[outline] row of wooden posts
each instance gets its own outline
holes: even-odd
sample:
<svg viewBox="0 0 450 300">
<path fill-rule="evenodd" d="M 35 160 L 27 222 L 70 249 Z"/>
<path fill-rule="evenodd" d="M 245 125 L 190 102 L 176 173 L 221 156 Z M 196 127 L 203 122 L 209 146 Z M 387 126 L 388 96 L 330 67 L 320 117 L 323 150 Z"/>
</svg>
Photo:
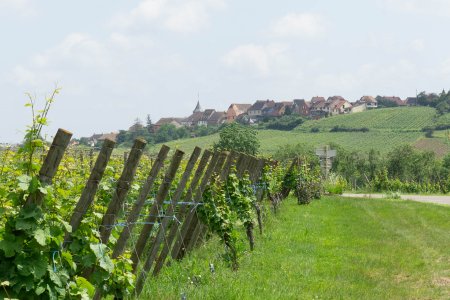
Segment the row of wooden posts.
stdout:
<svg viewBox="0 0 450 300">
<path fill-rule="evenodd" d="M 203 151 L 197 147 L 193 151 L 184 170 L 178 170 L 185 154 L 182 150 L 175 150 L 158 191 L 149 210 L 143 212 L 145 204 L 169 153 L 170 148 L 163 145 L 153 163 L 150 171 L 130 211 L 126 212 L 126 221 L 112 252 L 112 258 L 117 258 L 127 250 L 129 240 L 137 224 L 141 224 L 139 237 L 131 250 L 132 255 L 133 269 L 137 276 L 136 294 L 140 293 L 147 277 L 153 268 L 152 274 L 157 276 L 170 254 L 173 259 L 182 259 L 187 252 L 191 251 L 206 232 L 206 227 L 199 221 L 195 208 L 202 202 L 202 194 L 213 175 L 219 175 L 222 180 L 226 179 L 232 166 L 235 165 L 239 177 L 247 171 L 253 184 L 257 184 L 264 167 L 268 161 L 236 152 L 212 152 L 208 150 Z M 146 144 L 144 140 L 136 139 L 128 155 L 122 172 L 99 228 L 101 242 L 107 244 L 113 229 L 123 211 L 124 204 Z M 114 141 L 105 139 L 70 221 L 73 233 L 77 230 L 83 218 L 93 203 L 98 188 L 115 145 Z M 59 129 L 45 158 L 39 174 L 42 184 L 47 185 L 51 183 L 72 136 L 70 132 Z M 177 173 L 182 171 L 182 175 L 166 209 L 163 206 Z M 27 204 L 31 203 L 42 205 L 43 195 L 39 193 L 27 200 Z M 259 227 L 262 231 L 260 208 L 256 205 Z M 89 279 L 95 270 L 91 269 L 82 274 Z M 137 222 L 142 213 L 146 215 L 145 222 Z M 67 232 L 65 245 L 70 242 L 71 234 Z M 261 190 L 257 190 L 257 196 L 260 201 L 263 195 Z M 158 224 L 156 234 L 151 235 L 156 223 Z M 96 298 L 100 298 L 101 294 L 97 291 Z"/>
</svg>

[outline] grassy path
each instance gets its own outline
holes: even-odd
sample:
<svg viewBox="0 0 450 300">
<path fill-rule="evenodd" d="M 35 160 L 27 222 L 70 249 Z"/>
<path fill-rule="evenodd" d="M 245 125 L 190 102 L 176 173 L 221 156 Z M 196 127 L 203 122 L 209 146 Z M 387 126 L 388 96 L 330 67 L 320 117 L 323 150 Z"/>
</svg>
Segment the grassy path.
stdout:
<svg viewBox="0 0 450 300">
<path fill-rule="evenodd" d="M 450 205 L 450 196 L 446 195 L 439 196 L 433 195 L 416 195 L 407 194 L 403 195 L 400 195 L 400 198 L 404 200 L 408 200 L 421 202 L 439 204 L 446 205 Z M 384 194 L 361 194 L 345 193 L 341 196 L 353 198 L 384 198 L 387 196 Z"/>
<path fill-rule="evenodd" d="M 348 199 L 337 197 L 325 197 L 307 206 L 298 206 L 292 198 L 284 202 L 278 216 L 268 218 L 266 231 L 263 236 L 257 236 L 256 250 L 252 253 L 246 252 L 241 259 L 240 271 L 233 273 L 223 264 L 220 255 L 223 249 L 214 238 L 201 247 L 181 263 L 174 263 L 154 280 L 149 279 L 142 299 L 179 299 L 182 293 L 189 299 L 450 299 L 450 207 L 440 206 L 430 204 L 380 199 Z M 214 263 L 216 271 L 214 275 L 210 272 L 208 263 Z M 244 242 L 240 247 L 247 247 Z"/>
</svg>

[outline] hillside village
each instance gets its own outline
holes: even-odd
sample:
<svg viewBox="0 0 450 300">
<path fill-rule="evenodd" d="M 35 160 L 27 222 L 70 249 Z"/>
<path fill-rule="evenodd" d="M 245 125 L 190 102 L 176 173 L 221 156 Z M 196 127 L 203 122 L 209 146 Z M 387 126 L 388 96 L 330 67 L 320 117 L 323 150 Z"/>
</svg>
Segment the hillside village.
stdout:
<svg viewBox="0 0 450 300">
<path fill-rule="evenodd" d="M 238 122 L 242 124 L 255 125 L 264 119 L 277 118 L 287 115 L 296 115 L 300 117 L 315 119 L 336 115 L 362 112 L 366 110 L 373 109 L 380 107 L 399 106 L 413 106 L 417 105 L 417 97 L 408 97 L 403 100 L 399 97 L 395 96 L 363 96 L 357 101 L 351 102 L 340 96 L 331 96 L 327 98 L 319 96 L 314 96 L 308 102 L 304 99 L 294 99 L 290 101 L 258 100 L 252 104 L 248 103 L 231 103 L 226 111 L 218 111 L 210 108 L 206 109 L 202 109 L 199 100 L 191 115 L 187 117 L 172 117 L 174 116 L 160 118 L 156 123 L 152 124 L 152 131 L 157 132 L 164 125 L 172 125 L 176 128 L 184 127 L 189 128 L 197 126 L 218 126 L 225 123 Z M 116 139 L 119 133 L 115 132 L 103 134 L 95 134 L 87 139 L 89 144 L 94 145 L 98 142 L 107 138 Z M 143 125 L 137 122 L 127 130 L 131 132 L 138 131 Z"/>
</svg>

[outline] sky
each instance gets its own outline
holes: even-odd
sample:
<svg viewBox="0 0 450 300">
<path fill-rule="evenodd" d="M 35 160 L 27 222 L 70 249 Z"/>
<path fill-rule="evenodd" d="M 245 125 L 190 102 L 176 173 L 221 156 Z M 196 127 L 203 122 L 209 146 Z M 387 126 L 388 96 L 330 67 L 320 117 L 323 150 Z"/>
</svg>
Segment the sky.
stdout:
<svg viewBox="0 0 450 300">
<path fill-rule="evenodd" d="M 364 95 L 395 95 L 404 98 L 415 95 L 416 91 L 439 92 L 450 87 L 450 40 L 446 37 L 450 26 L 450 0 L 340 0 L 293 1 L 184 0 L 98 1 L 0 0 L 0 142 L 20 142 L 31 119 L 30 109 L 24 106 L 29 92 L 41 107 L 56 85 L 61 88 L 48 116 L 50 123 L 45 133 L 49 139 L 59 127 L 68 130 L 78 137 L 127 129 L 138 118 L 144 121 L 149 114 L 154 123 L 161 117 L 186 117 L 193 111 L 198 98 L 202 107 L 225 111 L 231 103 L 252 103 L 260 98 L 281 101 L 318 96 L 340 95 L 352 102 Z"/>
</svg>

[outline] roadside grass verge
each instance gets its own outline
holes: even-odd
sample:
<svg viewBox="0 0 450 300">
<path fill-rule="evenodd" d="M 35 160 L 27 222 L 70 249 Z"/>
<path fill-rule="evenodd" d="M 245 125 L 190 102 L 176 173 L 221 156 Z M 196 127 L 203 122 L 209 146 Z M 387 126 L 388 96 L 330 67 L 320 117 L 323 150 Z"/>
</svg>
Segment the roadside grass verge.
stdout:
<svg viewBox="0 0 450 300">
<path fill-rule="evenodd" d="M 179 299 L 184 294 L 187 299 L 450 299 L 450 207 L 399 200 L 373 199 L 347 199 L 329 196 L 314 202 L 307 206 L 298 206 L 292 197 L 283 203 L 277 216 L 268 213 L 263 236 L 256 235 L 256 248 L 252 253 L 246 252 L 240 259 L 240 269 L 233 273 L 221 260 L 223 249 L 214 237 L 179 263 L 175 261 L 157 277 L 148 279 L 141 299 Z M 215 264 L 215 274 L 210 273 L 209 263 Z M 240 247 L 247 247 L 243 235 Z"/>
</svg>

